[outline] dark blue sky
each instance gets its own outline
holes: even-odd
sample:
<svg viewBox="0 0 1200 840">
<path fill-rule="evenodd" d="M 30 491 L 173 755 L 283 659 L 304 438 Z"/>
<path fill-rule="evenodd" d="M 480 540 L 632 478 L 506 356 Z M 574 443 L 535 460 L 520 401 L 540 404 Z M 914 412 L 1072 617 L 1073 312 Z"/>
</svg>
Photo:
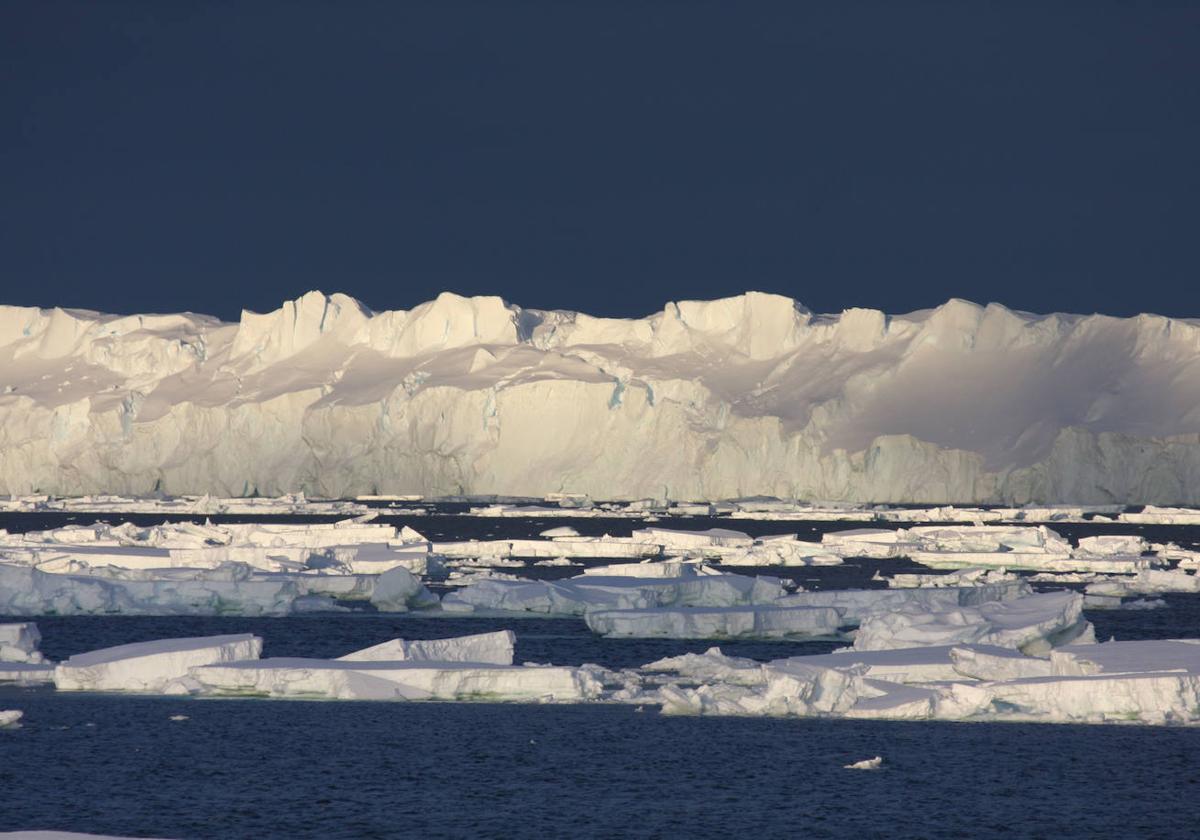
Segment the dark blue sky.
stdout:
<svg viewBox="0 0 1200 840">
<path fill-rule="evenodd" d="M 234 318 L 242 306 L 264 311 L 311 288 L 354 294 L 374 309 L 406 308 L 443 290 L 498 295 L 527 306 L 641 316 L 670 299 L 716 297 L 755 288 L 792 295 L 819 312 L 862 304 L 900 313 L 958 296 L 1026 309 L 1200 315 L 1200 4 L 1119 2 L 605 2 L 81 3 L 0 1 L 0 303 L 79 306 L 119 312 L 193 310 Z"/>
</svg>

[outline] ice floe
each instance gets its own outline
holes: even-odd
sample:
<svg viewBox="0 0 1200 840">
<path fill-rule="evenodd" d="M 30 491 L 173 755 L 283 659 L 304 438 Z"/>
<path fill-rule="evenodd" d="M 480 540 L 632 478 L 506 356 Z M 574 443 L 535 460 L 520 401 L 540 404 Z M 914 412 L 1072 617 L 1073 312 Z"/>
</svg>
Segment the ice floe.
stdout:
<svg viewBox="0 0 1200 840">
<path fill-rule="evenodd" d="M 31 622 L 20 623 L 0 623 L 0 663 L 25 663 L 36 664 L 45 661 L 39 650 L 41 635 L 36 624 Z"/>
<path fill-rule="evenodd" d="M 715 574 L 662 578 L 613 577 L 587 575 L 556 581 L 486 579 L 447 594 L 441 601 L 442 610 L 463 613 L 482 611 L 528 612 L 561 615 L 582 615 L 589 610 L 612 609 L 640 609 L 665 606 L 722 607 L 771 603 L 785 594 L 786 590 L 777 578 Z"/>
<path fill-rule="evenodd" d="M 840 610 L 829 607 L 781 607 L 769 605 L 752 605 L 729 607 L 698 607 L 607 610 L 589 610 L 584 617 L 589 629 L 602 636 L 615 637 L 693 639 L 705 638 L 718 639 L 766 639 L 779 638 L 800 639 L 836 635 L 842 622 Z"/>
<path fill-rule="evenodd" d="M 190 668 L 214 663 L 255 660 L 261 655 L 262 639 L 250 634 L 183 638 L 128 644 L 75 655 L 58 664 L 54 672 L 54 686 L 60 690 L 115 691 L 161 693 L 168 690 L 172 683 L 188 676 Z"/>
<path fill-rule="evenodd" d="M 240 695 L 357 700 L 476 700 L 542 702 L 578 702 L 599 697 L 602 683 L 585 668 L 533 665 L 519 666 L 464 662 L 341 660 L 278 658 L 191 668 L 190 676 L 195 694 Z"/>
<path fill-rule="evenodd" d="M 338 657 L 339 661 L 420 661 L 465 662 L 512 665 L 515 635 L 512 631 L 506 630 L 468 636 L 426 640 L 413 640 L 395 639 Z"/>
<path fill-rule="evenodd" d="M 1083 616 L 1084 596 L 1074 592 L 1065 591 L 1037 594 L 1010 601 L 983 603 L 977 606 L 934 611 L 912 606 L 874 612 L 862 618 L 853 646 L 859 650 L 882 650 L 930 645 L 974 644 L 1021 649 L 1025 653 L 1043 653 L 1056 644 L 1065 644 L 1090 635 L 1091 627 Z"/>
</svg>

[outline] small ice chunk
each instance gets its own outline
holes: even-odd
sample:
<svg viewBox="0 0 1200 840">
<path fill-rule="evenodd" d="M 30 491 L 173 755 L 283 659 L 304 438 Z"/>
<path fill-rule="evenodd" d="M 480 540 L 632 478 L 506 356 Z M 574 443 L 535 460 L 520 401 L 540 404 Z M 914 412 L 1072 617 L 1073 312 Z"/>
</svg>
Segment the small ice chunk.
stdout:
<svg viewBox="0 0 1200 840">
<path fill-rule="evenodd" d="M 25 713 L 19 710 L 0 710 L 0 729 L 5 728 L 13 728 L 19 725 L 19 722 Z"/>
<path fill-rule="evenodd" d="M 844 765 L 844 769 L 865 770 L 876 770 L 881 768 L 882 760 L 881 755 L 876 757 L 855 762 L 850 764 Z"/>
</svg>

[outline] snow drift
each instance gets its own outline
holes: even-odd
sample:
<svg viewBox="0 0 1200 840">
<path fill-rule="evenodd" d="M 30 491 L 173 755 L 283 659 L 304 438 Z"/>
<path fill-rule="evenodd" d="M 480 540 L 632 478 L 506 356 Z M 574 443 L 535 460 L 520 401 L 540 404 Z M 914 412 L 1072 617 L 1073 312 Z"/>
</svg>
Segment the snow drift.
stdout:
<svg viewBox="0 0 1200 840">
<path fill-rule="evenodd" d="M 350 297 L 312 292 L 268 314 L 244 313 L 236 325 L 193 314 L 112 316 L 77 310 L 0 307 L 0 493 L 210 493 L 228 496 L 298 492 L 329 498 L 366 494 L 532 494 L 572 491 L 603 498 L 723 498 L 749 495 L 891 502 L 1200 503 L 1200 322 L 1159 317 L 1039 316 L 953 300 L 936 309 L 897 316 L 856 308 L 834 316 L 814 315 L 789 298 L 757 293 L 716 301 L 670 303 L 659 313 L 637 320 L 596 318 L 580 313 L 523 309 L 493 297 L 464 298 L 448 293 L 408 311 L 372 313 Z"/>
</svg>

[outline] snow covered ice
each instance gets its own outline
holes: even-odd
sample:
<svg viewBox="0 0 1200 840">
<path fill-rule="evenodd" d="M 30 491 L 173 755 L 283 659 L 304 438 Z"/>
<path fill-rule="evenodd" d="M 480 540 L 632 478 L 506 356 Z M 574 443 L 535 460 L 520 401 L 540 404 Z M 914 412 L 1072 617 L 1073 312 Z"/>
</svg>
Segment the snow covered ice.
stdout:
<svg viewBox="0 0 1200 840">
<path fill-rule="evenodd" d="M 778 579 L 727 574 L 715 574 L 668 578 L 614 577 L 585 575 L 558 581 L 486 579 L 445 595 L 441 603 L 443 610 L 464 613 L 483 611 L 530 612 L 557 615 L 583 615 L 589 610 L 612 609 L 638 609 L 663 606 L 724 607 L 772 603 L 786 592 Z"/>
<path fill-rule="evenodd" d="M 588 668 L 512 664 L 515 637 L 511 630 L 463 637 L 431 640 L 394 639 L 335 659 L 280 658 L 206 665 L 189 669 L 189 690 L 202 695 L 249 695 L 271 697 L 298 697 L 349 700 L 478 700 L 540 702 L 578 702 L 598 698 L 601 684 Z"/>
<path fill-rule="evenodd" d="M 836 635 L 842 622 L 840 610 L 829 607 L 780 607 L 769 605 L 752 606 L 663 608 L 588 611 L 584 617 L 589 629 L 602 636 L 617 637 L 692 639 L 697 638 L 789 638 L 794 639 L 830 636 Z"/>
<path fill-rule="evenodd" d="M 1200 503 L 1197 396 L 1189 371 L 1200 323 L 1154 316 L 1034 315 L 954 299 L 934 309 L 894 316 L 866 308 L 818 316 L 789 298 L 753 292 L 721 300 L 673 302 L 646 318 L 624 320 L 522 308 L 493 297 L 466 298 L 447 293 L 407 311 L 372 312 L 346 295 L 312 292 L 269 313 L 244 312 L 236 324 L 192 314 L 116 316 L 78 310 L 0 306 L 0 359 L 7 385 L 0 397 L 0 493 L 251 496 L 303 492 L 311 496 L 497 494 L 544 496 L 566 490 L 596 498 L 714 499 L 766 494 L 782 498 L 885 502 L 1136 504 L 1180 505 Z M 1143 521 L 1178 521 L 1173 510 L 1140 513 Z M 545 435 L 547 426 L 573 433 Z"/>
<path fill-rule="evenodd" d="M 516 634 L 508 630 L 469 636 L 427 640 L 413 640 L 395 639 L 339 657 L 339 661 L 416 661 L 467 662 L 512 665 Z"/>
<path fill-rule="evenodd" d="M 191 668 L 190 676 L 202 694 L 336 699 L 347 700 L 477 700 L 543 702 L 575 702 L 599 697 L 601 685 L 586 669 L 570 667 L 502 665 L 464 662 L 341 660 L 278 658 Z"/>
<path fill-rule="evenodd" d="M 44 659 L 38 649 L 42 637 L 35 623 L 0 623 L 0 663 L 42 663 Z"/>
<path fill-rule="evenodd" d="M 163 693 L 175 681 L 187 677 L 191 667 L 215 663 L 257 659 L 262 651 L 262 640 L 250 634 L 171 639 L 129 644 L 75 655 L 58 664 L 54 672 L 55 687 L 60 690 L 121 691 Z"/>
<path fill-rule="evenodd" d="M 930 611 L 912 606 L 871 613 L 863 618 L 855 638 L 854 647 L 860 650 L 881 650 L 932 645 L 977 644 L 1021 649 L 1025 653 L 1043 653 L 1056 643 L 1062 644 L 1091 635 L 1091 626 L 1083 617 L 1083 596 L 1072 591 L 1037 594 L 1010 601 L 981 603 L 978 607 L 961 607 L 940 611 Z"/>
</svg>

